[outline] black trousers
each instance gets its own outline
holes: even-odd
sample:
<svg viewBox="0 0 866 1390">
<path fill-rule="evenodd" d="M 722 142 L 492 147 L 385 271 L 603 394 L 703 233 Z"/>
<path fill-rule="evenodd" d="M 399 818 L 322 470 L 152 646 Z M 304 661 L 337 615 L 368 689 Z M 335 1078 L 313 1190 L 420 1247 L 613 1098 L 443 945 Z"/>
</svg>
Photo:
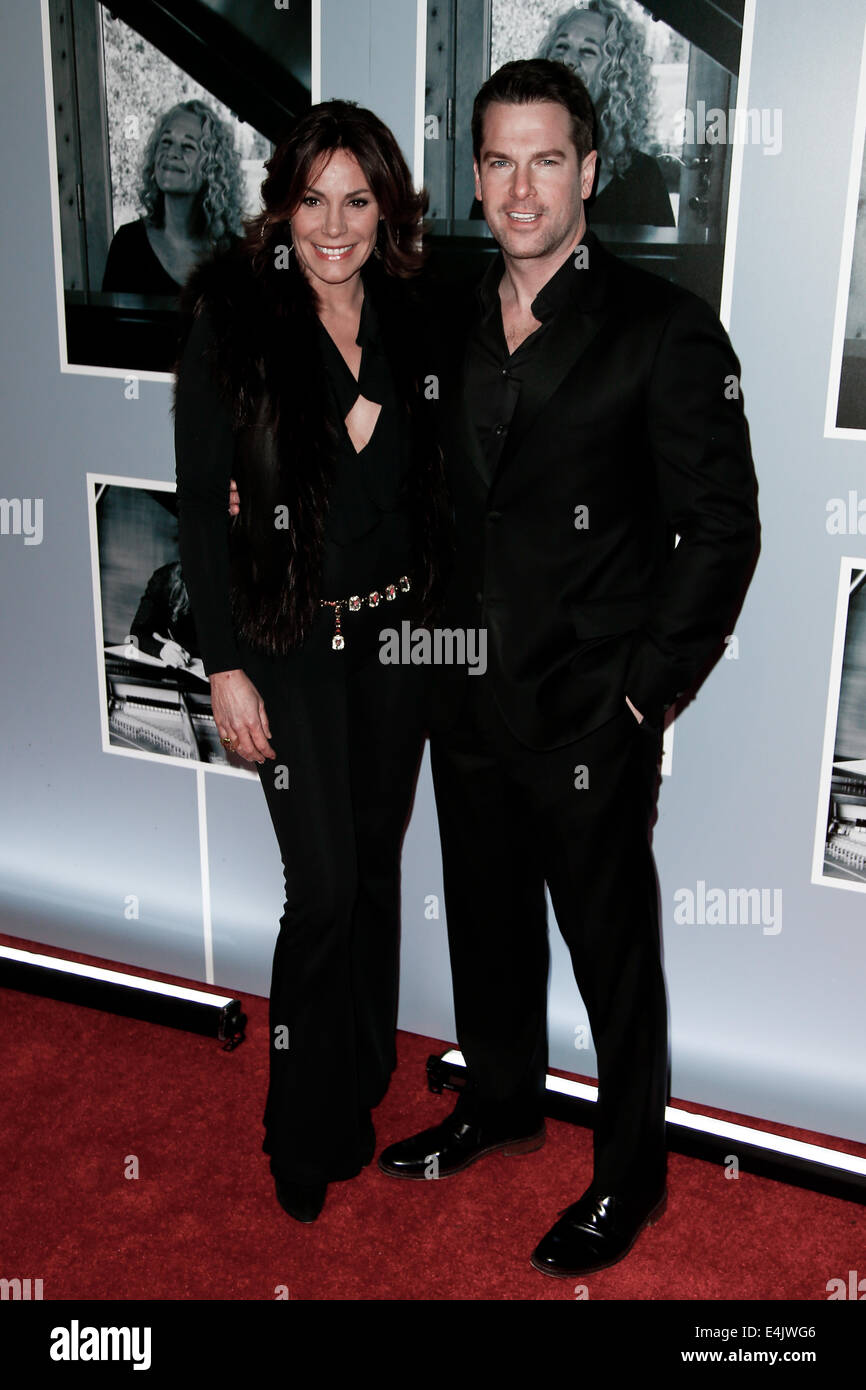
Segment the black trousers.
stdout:
<svg viewBox="0 0 866 1390">
<path fill-rule="evenodd" d="M 399 601 L 343 617 L 344 651 L 332 651 L 333 612 L 324 609 L 308 642 L 287 658 L 268 659 L 243 648 L 243 666 L 264 699 L 277 759 L 258 768 L 283 860 L 286 898 L 274 952 L 269 1006 L 270 1062 L 263 1151 L 271 1156 L 271 1169 L 298 1183 L 353 1178 L 373 1156 L 374 1135 L 369 1110 L 381 1101 L 394 1068 L 398 978 L 401 843 L 411 804 L 424 736 L 425 668 L 380 664 L 378 632 L 404 616 Z"/>
<path fill-rule="evenodd" d="M 653 1192 L 665 1177 L 664 1113 L 667 1094 L 667 1004 L 661 963 L 657 882 L 648 835 L 659 781 L 660 731 L 638 723 L 628 709 L 578 741 L 551 751 L 533 751 L 514 740 L 483 677 L 467 677 L 467 700 L 455 727 L 431 739 L 431 757 L 443 855 L 445 900 L 458 1039 L 469 1072 L 463 1108 L 522 1135 L 541 1125 L 547 1057 L 547 990 L 549 961 L 545 891 L 546 883 L 586 1009 L 597 1056 L 599 1084 L 594 1133 L 594 1180 L 607 1191 Z"/>
</svg>

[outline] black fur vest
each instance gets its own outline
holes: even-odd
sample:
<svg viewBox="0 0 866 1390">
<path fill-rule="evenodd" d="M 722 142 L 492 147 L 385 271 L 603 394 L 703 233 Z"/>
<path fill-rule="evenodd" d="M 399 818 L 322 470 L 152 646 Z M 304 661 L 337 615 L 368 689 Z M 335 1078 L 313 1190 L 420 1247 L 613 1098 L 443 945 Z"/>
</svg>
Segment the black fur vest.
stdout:
<svg viewBox="0 0 866 1390">
<path fill-rule="evenodd" d="M 312 287 L 292 256 L 289 267 L 255 274 L 248 254 L 237 248 L 199 265 L 188 280 L 181 301 L 183 321 L 178 362 L 192 317 L 207 309 L 215 330 L 212 367 L 218 388 L 231 409 L 234 432 L 234 465 L 242 509 L 230 526 L 231 602 L 236 635 L 258 651 L 281 656 L 305 640 L 318 607 L 328 495 L 334 475 L 337 435 L 329 416 L 327 384 L 316 341 L 316 310 Z M 411 457 L 410 504 L 414 562 L 415 621 L 430 623 L 441 594 L 440 568 L 450 545 L 450 516 L 438 439 L 438 375 L 432 323 L 414 286 L 386 275 L 378 261 L 371 258 L 362 270 L 366 294 L 371 294 L 399 399 L 409 418 Z"/>
</svg>

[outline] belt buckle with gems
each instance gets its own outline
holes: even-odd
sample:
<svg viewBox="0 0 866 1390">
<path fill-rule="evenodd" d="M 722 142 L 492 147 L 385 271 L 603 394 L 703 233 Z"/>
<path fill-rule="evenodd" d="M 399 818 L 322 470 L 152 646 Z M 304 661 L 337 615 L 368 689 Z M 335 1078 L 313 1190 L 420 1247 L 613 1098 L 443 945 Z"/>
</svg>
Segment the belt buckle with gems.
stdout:
<svg viewBox="0 0 866 1390">
<path fill-rule="evenodd" d="M 367 595 L 366 600 L 359 595 L 354 595 L 342 600 L 320 600 L 320 605 L 333 607 L 335 614 L 335 631 L 331 641 L 332 650 L 339 651 L 345 648 L 345 639 L 341 629 L 341 612 L 344 606 L 351 612 L 358 612 L 365 604 L 373 609 L 378 606 L 381 600 L 381 593 L 375 589 Z M 384 592 L 386 601 L 393 601 L 399 592 L 405 593 L 411 590 L 410 576 L 402 575 L 396 583 L 385 586 Z"/>
</svg>

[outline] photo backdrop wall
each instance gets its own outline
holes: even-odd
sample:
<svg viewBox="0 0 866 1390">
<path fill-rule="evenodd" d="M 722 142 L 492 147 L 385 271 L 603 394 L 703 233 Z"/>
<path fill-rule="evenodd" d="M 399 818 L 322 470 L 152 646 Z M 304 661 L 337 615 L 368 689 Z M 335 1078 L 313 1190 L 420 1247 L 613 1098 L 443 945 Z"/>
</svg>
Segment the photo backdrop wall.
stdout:
<svg viewBox="0 0 866 1390">
<path fill-rule="evenodd" d="M 845 641 L 837 619 L 840 576 L 866 566 L 866 439 L 823 434 L 842 264 L 846 297 L 851 280 L 851 178 L 863 168 L 856 116 L 865 30 L 862 0 L 827 0 L 820 20 L 807 0 L 760 0 L 747 7 L 739 92 L 752 109 L 780 114 L 778 149 L 745 143 L 738 200 L 728 328 L 742 364 L 742 384 L 760 485 L 764 552 L 728 653 L 679 717 L 655 835 L 672 1025 L 673 1096 L 863 1141 L 866 1137 L 864 996 L 866 904 L 860 891 L 840 891 L 837 869 L 812 881 L 817 818 L 826 825 L 829 773 L 823 762 L 834 647 Z M 174 474 L 169 383 L 61 373 L 42 26 L 38 3 L 4 5 L 0 21 L 0 109 L 4 128 L 2 232 L 2 506 L 0 510 L 0 584 L 2 588 L 2 821 L 0 825 L 0 929 L 30 939 L 265 995 L 282 894 L 278 851 L 257 783 L 188 765 L 103 752 L 86 474 L 173 483 Z M 321 95 L 354 97 L 388 120 L 416 169 L 422 137 L 425 7 L 412 0 L 321 0 Z M 425 755 L 405 857 L 401 1027 L 450 1040 L 454 1034 L 435 812 Z M 594 1074 L 594 1054 L 584 1043 L 585 1014 L 552 917 L 551 1063 L 582 1074 Z M 846 708 L 845 760 L 866 759 L 866 713 Z"/>
</svg>

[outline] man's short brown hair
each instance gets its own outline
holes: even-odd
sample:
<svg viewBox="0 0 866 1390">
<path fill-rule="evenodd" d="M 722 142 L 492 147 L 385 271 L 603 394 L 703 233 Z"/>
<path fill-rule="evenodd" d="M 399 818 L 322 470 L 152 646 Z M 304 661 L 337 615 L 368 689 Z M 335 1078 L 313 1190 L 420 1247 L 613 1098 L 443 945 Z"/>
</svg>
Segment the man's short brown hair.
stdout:
<svg viewBox="0 0 866 1390">
<path fill-rule="evenodd" d="M 482 85 L 475 98 L 471 123 L 473 150 L 476 161 L 480 161 L 484 120 L 488 106 L 494 102 L 521 104 L 553 102 L 563 106 L 571 117 L 572 137 L 580 165 L 594 147 L 595 115 L 586 86 L 573 70 L 559 61 L 535 58 L 509 62 L 500 68 Z"/>
</svg>

